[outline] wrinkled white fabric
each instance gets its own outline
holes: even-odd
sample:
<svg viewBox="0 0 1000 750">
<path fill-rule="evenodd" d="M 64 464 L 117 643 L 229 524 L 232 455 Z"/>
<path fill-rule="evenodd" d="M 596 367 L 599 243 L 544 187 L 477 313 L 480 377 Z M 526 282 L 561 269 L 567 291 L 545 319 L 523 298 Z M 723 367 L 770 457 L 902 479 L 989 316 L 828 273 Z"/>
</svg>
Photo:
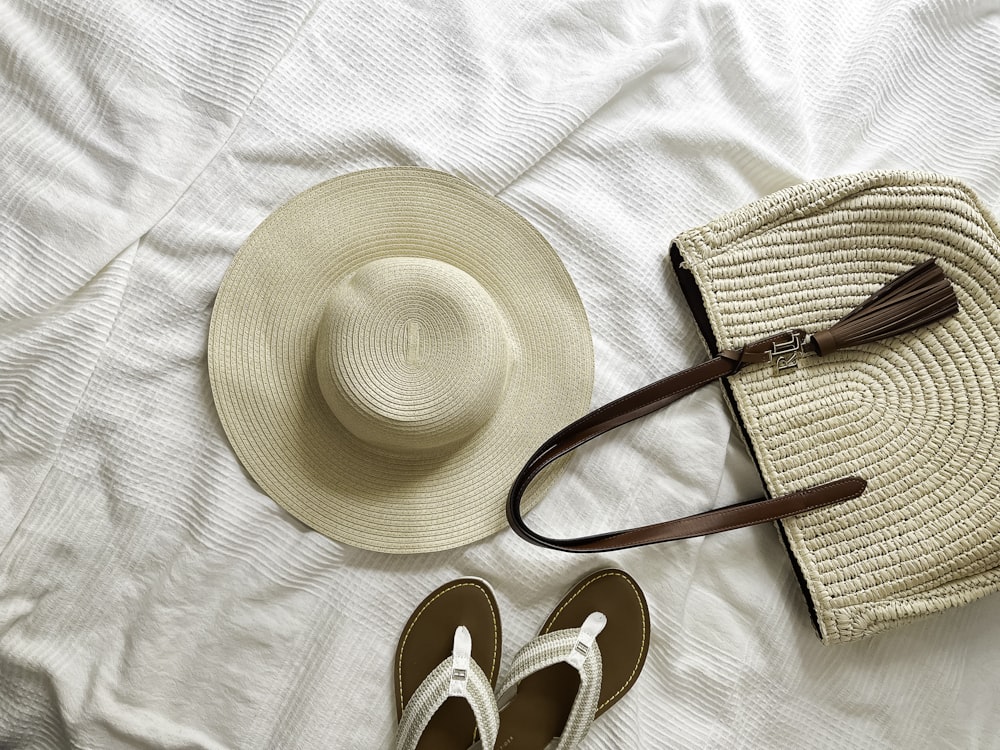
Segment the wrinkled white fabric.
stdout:
<svg viewBox="0 0 1000 750">
<path fill-rule="evenodd" d="M 776 189 L 810 178 L 874 168 L 917 168 L 959 176 L 1000 210 L 1000 7 L 997 2 L 769 3 L 738 0 L 573 0 L 566 2 L 219 0 L 209 3 L 10 0 L 0 13 L 0 748 L 387 748 L 395 731 L 390 668 L 400 628 L 420 598 L 447 579 L 481 575 L 497 589 L 507 643 L 526 643 L 569 584 L 598 566 L 623 567 L 643 586 L 652 612 L 652 644 L 644 672 L 628 695 L 591 728 L 585 748 L 986 747 L 1000 735 L 996 596 L 855 645 L 821 647 L 774 528 L 763 527 L 615 554 L 576 556 L 534 549 L 507 531 L 464 549 L 426 556 L 385 556 L 336 544 L 295 522 L 257 488 L 233 456 L 212 404 L 204 355 L 214 293 L 237 247 L 267 214 L 291 196 L 333 175 L 377 165 L 419 164 L 461 175 L 507 202 L 537 226 L 565 261 L 590 316 L 596 351 L 595 405 L 699 360 L 705 353 L 663 258 L 672 235 Z M 717 389 L 708 389 L 581 450 L 529 521 L 543 531 L 571 535 L 657 520 L 752 496 L 760 486 Z"/>
</svg>

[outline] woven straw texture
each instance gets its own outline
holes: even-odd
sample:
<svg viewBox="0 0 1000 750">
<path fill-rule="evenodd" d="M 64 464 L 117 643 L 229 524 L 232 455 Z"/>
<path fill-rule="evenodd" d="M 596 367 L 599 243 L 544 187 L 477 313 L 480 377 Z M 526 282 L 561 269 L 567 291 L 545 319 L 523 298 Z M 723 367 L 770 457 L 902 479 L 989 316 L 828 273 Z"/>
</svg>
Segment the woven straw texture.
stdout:
<svg viewBox="0 0 1000 750">
<path fill-rule="evenodd" d="M 768 365 L 749 366 L 728 382 L 767 489 L 775 495 L 853 474 L 867 479 L 869 488 L 859 499 L 782 521 L 786 538 L 801 574 L 824 642 L 850 641 L 983 596 L 1000 588 L 1000 447 L 997 442 L 1000 413 L 995 377 L 1000 356 L 1000 246 L 995 222 L 970 190 L 957 181 L 934 175 L 905 172 L 872 172 L 811 182 L 778 192 L 675 239 L 683 260 L 697 280 L 717 345 L 724 349 L 791 328 L 816 330 L 828 327 L 896 275 L 933 256 L 957 289 L 959 314 L 918 331 L 822 357 L 802 357 L 798 370 L 776 376 Z"/>
<path fill-rule="evenodd" d="M 500 201 L 456 177 L 422 168 L 383 168 L 347 174 L 308 189 L 271 214 L 243 244 L 222 282 L 212 318 L 208 354 L 213 395 L 225 430 L 244 467 L 275 501 L 304 523 L 334 539 L 371 550 L 398 553 L 431 552 L 469 543 L 505 528 L 504 499 L 515 474 L 539 443 L 588 408 L 593 380 L 593 349 L 585 310 L 567 271 L 545 239 L 524 219 Z"/>
</svg>

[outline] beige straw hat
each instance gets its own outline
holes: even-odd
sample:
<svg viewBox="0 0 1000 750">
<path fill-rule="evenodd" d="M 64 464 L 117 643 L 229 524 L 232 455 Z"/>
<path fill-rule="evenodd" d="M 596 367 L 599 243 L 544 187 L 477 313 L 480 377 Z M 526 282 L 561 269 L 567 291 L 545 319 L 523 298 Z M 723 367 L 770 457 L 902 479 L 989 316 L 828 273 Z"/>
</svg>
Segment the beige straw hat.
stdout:
<svg viewBox="0 0 1000 750">
<path fill-rule="evenodd" d="M 428 169 L 403 167 L 359 171 L 319 184 L 279 207 L 245 241 L 223 279 L 212 316 L 208 352 L 212 390 L 223 426 L 244 468 L 277 503 L 310 527 L 338 541 L 381 552 L 412 553 L 448 549 L 472 542 L 505 528 L 504 498 L 515 473 L 539 442 L 589 407 L 593 378 L 593 350 L 587 318 L 576 289 L 554 250 L 528 222 L 500 201 L 461 179 Z"/>
</svg>

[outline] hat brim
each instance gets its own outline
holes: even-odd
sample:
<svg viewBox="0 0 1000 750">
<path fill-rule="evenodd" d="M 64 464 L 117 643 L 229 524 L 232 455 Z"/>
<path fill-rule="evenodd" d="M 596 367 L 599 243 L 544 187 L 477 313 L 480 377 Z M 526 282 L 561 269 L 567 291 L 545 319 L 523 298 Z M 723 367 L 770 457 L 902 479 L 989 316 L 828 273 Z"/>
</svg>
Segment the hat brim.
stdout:
<svg viewBox="0 0 1000 750">
<path fill-rule="evenodd" d="M 296 196 L 265 219 L 240 248 L 220 287 L 211 322 L 208 357 L 212 391 L 224 429 L 244 468 L 275 501 L 303 523 L 333 539 L 367 549 L 397 554 L 444 550 L 476 541 L 505 527 L 504 500 L 515 475 L 534 448 L 589 407 L 593 381 L 593 347 L 585 310 L 569 275 L 551 246 L 525 219 L 497 199 L 456 177 L 423 168 L 400 167 L 366 170 L 331 179 Z M 341 425 L 328 408 L 317 380 L 314 356 L 316 332 L 331 289 L 364 264 L 387 257 L 427 258 L 447 262 L 472 276 L 491 295 L 508 329 L 513 356 L 508 380 L 497 411 L 483 427 L 454 451 L 438 455 L 398 453 L 362 442 Z"/>
</svg>

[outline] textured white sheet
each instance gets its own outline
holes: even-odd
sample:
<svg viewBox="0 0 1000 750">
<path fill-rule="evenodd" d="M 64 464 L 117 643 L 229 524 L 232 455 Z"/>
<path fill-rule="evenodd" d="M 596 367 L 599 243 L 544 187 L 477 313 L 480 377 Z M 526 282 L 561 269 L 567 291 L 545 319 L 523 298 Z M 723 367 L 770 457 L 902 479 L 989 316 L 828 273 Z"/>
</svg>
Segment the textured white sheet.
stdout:
<svg viewBox="0 0 1000 750">
<path fill-rule="evenodd" d="M 0 748 L 380 748 L 394 731 L 389 668 L 399 629 L 423 593 L 454 576 L 479 575 L 494 583 L 504 618 L 505 666 L 574 579 L 599 566 L 621 566 L 640 580 L 650 603 L 654 630 L 649 662 L 631 693 L 594 726 L 586 748 L 1000 747 L 998 596 L 861 643 L 821 647 L 774 529 L 767 527 L 602 556 L 572 556 L 535 549 L 506 532 L 460 551 L 398 558 L 350 549 L 315 534 L 283 513 L 246 477 L 227 444 L 212 404 L 204 356 L 213 295 L 232 255 L 255 225 L 286 198 L 330 176 L 375 165 L 420 164 L 464 176 L 517 208 L 549 238 L 578 284 L 592 323 L 596 352 L 595 405 L 699 359 L 703 355 L 680 295 L 662 261 L 671 235 L 768 192 L 813 177 L 871 168 L 922 168 L 959 176 L 1000 210 L 1000 7 L 997 2 L 763 3 L 729 1 L 407 2 L 240 0 L 119 3 L 9 0 L 0 5 Z M 717 391 L 710 389 L 577 453 L 566 476 L 531 517 L 535 526 L 571 534 L 682 514 L 754 494 L 760 487 Z"/>
</svg>

